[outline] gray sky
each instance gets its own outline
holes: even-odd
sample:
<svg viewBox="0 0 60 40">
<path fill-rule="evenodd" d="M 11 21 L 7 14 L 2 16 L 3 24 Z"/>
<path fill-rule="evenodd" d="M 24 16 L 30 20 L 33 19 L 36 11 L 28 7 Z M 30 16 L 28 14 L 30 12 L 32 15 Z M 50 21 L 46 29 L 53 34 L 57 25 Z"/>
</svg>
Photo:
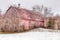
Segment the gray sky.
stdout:
<svg viewBox="0 0 60 40">
<path fill-rule="evenodd" d="M 58 13 L 60 13 L 60 0 L 0 0 L 0 9 L 2 9 L 3 13 L 7 10 L 10 5 L 16 4 L 16 6 L 19 2 L 21 5 L 21 7 L 28 9 L 32 9 L 33 4 L 34 5 L 38 5 L 36 4 L 40 5 L 44 4 L 42 5 L 46 6 L 50 8 L 51 7 L 53 12 Z"/>
</svg>

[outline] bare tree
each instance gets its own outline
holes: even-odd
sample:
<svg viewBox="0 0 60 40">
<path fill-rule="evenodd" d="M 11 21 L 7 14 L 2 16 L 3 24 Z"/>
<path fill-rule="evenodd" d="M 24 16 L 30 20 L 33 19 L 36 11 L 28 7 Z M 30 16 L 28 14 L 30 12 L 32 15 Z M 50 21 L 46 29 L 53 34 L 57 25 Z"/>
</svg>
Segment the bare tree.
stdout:
<svg viewBox="0 0 60 40">
<path fill-rule="evenodd" d="M 44 6 L 43 5 L 39 6 L 40 5 L 36 5 L 32 7 L 33 9 L 33 11 L 42 13 L 44 16 L 45 17 L 52 17 L 53 16 L 52 9 Z"/>
<path fill-rule="evenodd" d="M 45 7 L 44 10 L 44 17 L 52 17 L 53 15 L 51 8 L 49 8 Z"/>
<path fill-rule="evenodd" d="M 43 5 L 39 6 L 40 5 L 35 5 L 31 8 L 33 8 L 33 11 L 40 12 L 42 12 L 43 8 Z"/>
<path fill-rule="evenodd" d="M 33 11 L 40 11 L 40 6 L 39 5 L 35 5 L 34 7 L 33 5 Z"/>
</svg>

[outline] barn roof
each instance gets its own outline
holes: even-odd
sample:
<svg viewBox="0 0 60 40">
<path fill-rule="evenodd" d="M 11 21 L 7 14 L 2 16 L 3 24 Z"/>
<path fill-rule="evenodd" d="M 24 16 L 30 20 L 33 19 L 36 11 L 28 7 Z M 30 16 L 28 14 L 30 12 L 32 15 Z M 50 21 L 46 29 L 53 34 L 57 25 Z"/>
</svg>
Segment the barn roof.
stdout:
<svg viewBox="0 0 60 40">
<path fill-rule="evenodd" d="M 32 11 L 33 10 L 29 10 L 22 8 L 21 8 L 10 6 L 6 12 L 6 13 L 10 10 L 9 9 L 13 8 L 13 9 L 17 10 L 17 11 L 20 15 L 20 17 L 21 15 L 23 19 L 24 18 L 25 20 L 26 17 L 22 16 L 24 12 L 26 12 L 27 15 L 30 15 L 28 16 L 32 18 L 32 20 L 33 20 L 37 18 L 40 18 L 38 19 L 42 18 L 42 22 L 44 20 L 43 15 L 41 13 Z M 5 15 L 6 15 L 7 14 L 5 14 Z"/>
</svg>

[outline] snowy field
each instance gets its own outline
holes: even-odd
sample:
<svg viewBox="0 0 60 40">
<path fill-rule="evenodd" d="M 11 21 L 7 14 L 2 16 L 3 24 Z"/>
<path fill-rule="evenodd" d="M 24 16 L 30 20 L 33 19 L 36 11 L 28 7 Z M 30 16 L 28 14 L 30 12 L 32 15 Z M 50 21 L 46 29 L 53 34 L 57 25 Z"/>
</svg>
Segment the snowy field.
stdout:
<svg viewBox="0 0 60 40">
<path fill-rule="evenodd" d="M 39 28 L 31 30 L 31 32 L 60 32 L 60 30 L 59 30 L 47 29 L 42 28 Z"/>
<path fill-rule="evenodd" d="M 9 34 L 0 34 L 0 40 L 60 40 L 60 32 L 57 32 L 55 29 L 54 31 L 56 32 L 53 32 L 49 31 L 51 32 L 46 31 L 50 29 L 37 28 L 39 29 L 35 29 L 28 32 L 21 33 Z M 41 33 L 41 31 L 42 31 L 42 32 Z"/>
</svg>

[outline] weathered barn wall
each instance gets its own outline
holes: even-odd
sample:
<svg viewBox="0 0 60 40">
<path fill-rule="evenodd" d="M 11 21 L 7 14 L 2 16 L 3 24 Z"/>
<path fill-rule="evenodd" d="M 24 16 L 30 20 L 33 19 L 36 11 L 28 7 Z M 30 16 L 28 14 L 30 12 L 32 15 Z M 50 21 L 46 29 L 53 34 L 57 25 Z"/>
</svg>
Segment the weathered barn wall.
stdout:
<svg viewBox="0 0 60 40">
<path fill-rule="evenodd" d="M 10 8 L 9 6 L 9 8 L 6 12 L 3 18 L 5 19 L 3 20 L 5 24 L 4 25 L 2 28 L 0 28 L 3 32 L 17 32 L 29 30 L 35 28 L 39 28 L 37 27 L 43 26 L 43 24 L 42 20 L 43 20 L 41 16 L 37 13 L 37 15 L 35 12 L 21 8 L 19 8 L 11 6 Z M 40 23 L 40 21 L 41 21 L 41 22 Z"/>
</svg>

